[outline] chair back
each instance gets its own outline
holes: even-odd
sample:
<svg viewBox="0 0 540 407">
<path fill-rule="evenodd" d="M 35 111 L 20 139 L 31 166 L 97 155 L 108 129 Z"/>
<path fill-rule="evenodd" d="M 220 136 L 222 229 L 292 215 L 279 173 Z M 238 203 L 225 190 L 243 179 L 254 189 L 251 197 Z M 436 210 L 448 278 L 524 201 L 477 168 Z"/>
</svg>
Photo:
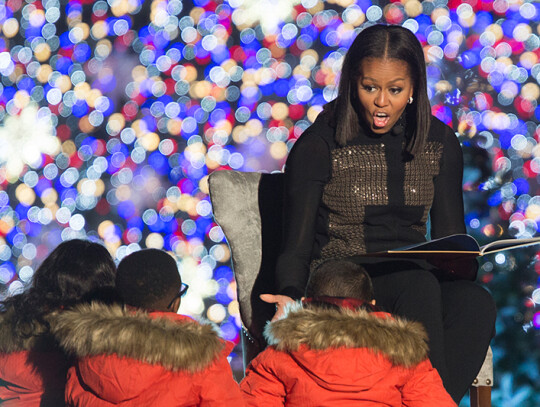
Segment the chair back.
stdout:
<svg viewBox="0 0 540 407">
<path fill-rule="evenodd" d="M 209 177 L 209 193 L 215 221 L 221 226 L 230 248 L 234 275 L 236 280 L 240 314 L 243 326 L 242 340 L 244 360 L 244 368 L 261 351 L 267 346 L 262 332 L 266 323 L 275 312 L 275 306 L 261 301 L 259 295 L 265 293 L 275 293 L 275 267 L 282 239 L 283 190 L 284 178 L 283 173 L 269 174 L 223 170 L 212 173 Z"/>
</svg>

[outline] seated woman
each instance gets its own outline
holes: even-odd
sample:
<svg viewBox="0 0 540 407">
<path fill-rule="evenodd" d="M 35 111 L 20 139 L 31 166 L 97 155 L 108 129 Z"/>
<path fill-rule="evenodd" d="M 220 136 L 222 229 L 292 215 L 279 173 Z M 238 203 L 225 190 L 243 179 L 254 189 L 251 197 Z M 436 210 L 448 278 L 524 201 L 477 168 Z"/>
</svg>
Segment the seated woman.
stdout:
<svg viewBox="0 0 540 407">
<path fill-rule="evenodd" d="M 463 159 L 460 145 L 452 129 L 432 115 L 427 91 L 426 70 L 422 46 L 412 32 L 400 26 L 375 25 L 361 30 L 344 59 L 337 98 L 326 106 L 316 120 L 295 143 L 286 162 L 285 179 L 285 237 L 276 272 L 278 295 L 262 295 L 264 301 L 276 303 L 279 315 L 285 304 L 302 296 L 311 269 L 328 259 L 347 259 L 363 265 L 372 277 L 377 304 L 390 313 L 423 323 L 429 337 L 431 363 L 439 372 L 446 388 L 456 402 L 461 399 L 480 369 L 493 334 L 496 312 L 494 302 L 487 291 L 472 281 L 448 281 L 437 267 L 424 261 L 400 259 L 391 261 L 369 258 L 367 254 L 426 241 L 429 220 L 431 239 L 465 232 L 462 187 Z M 469 274 L 478 265 L 474 263 L 456 265 Z"/>
<path fill-rule="evenodd" d="M 31 288 L 25 292 L 7 299 L 2 303 L 3 309 L 0 315 L 0 404 L 5 407 L 14 406 L 21 407 L 60 406 L 64 405 L 64 394 L 68 360 L 59 349 L 50 331 L 50 319 L 53 314 L 81 302 L 88 302 L 95 298 L 106 299 L 108 295 L 114 293 L 116 267 L 108 251 L 100 244 L 76 239 L 61 243 L 44 261 L 36 270 Z"/>
</svg>

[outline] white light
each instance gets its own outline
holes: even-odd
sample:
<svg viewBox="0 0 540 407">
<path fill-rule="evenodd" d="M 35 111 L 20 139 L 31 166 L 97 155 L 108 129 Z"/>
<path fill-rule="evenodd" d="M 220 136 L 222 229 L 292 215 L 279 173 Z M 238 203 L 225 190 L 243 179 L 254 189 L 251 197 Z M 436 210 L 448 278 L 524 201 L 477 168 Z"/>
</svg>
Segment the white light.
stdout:
<svg viewBox="0 0 540 407">
<path fill-rule="evenodd" d="M 25 282 L 28 282 L 32 278 L 34 274 L 34 270 L 29 266 L 25 266 L 20 269 L 18 274 L 20 279 Z"/>
<path fill-rule="evenodd" d="M 209 201 L 203 200 L 201 200 L 201 201 L 197 203 L 196 208 L 197 213 L 202 216 L 205 217 L 210 216 L 212 211 L 212 207 Z"/>
<path fill-rule="evenodd" d="M 0 248 L 0 260 L 5 261 L 9 260 L 11 256 L 11 250 L 9 246 L 7 245 L 1 245 Z"/>
<path fill-rule="evenodd" d="M 71 217 L 71 212 L 67 207 L 63 207 L 59 209 L 58 209 L 55 214 L 57 221 L 63 224 L 64 224 L 68 223 Z"/>
<path fill-rule="evenodd" d="M 0 70 L 4 70 L 8 68 L 12 62 L 11 57 L 9 52 L 4 52 L 0 53 Z"/>
<path fill-rule="evenodd" d="M 5 165 L 7 172 L 7 177 L 10 182 L 14 182 L 22 173 L 25 165 L 29 165 L 35 168 L 41 165 L 41 155 L 46 154 L 54 157 L 60 150 L 60 145 L 59 141 L 53 134 L 53 126 L 50 116 L 38 114 L 37 106 L 31 104 L 24 108 L 19 115 L 8 116 L 5 120 L 3 127 L 0 127 L 0 165 Z"/>
<path fill-rule="evenodd" d="M 25 244 L 22 250 L 22 253 L 23 257 L 28 258 L 26 259 L 32 260 L 36 257 L 37 251 L 37 250 L 34 244 L 30 243 L 26 243 L 28 244 Z"/>
<path fill-rule="evenodd" d="M 97 98 L 95 102 L 95 109 L 100 112 L 104 113 L 105 112 L 109 109 L 110 105 L 110 101 L 107 97 L 103 96 L 101 96 Z"/>
<path fill-rule="evenodd" d="M 53 219 L 52 214 L 49 208 L 41 208 L 38 215 L 38 219 L 41 224 L 45 225 L 49 224 L 52 220 Z"/>
<path fill-rule="evenodd" d="M 71 218 L 69 222 L 69 225 L 72 229 L 77 231 L 82 230 L 85 225 L 85 221 L 84 217 L 80 214 L 76 214 L 71 217 Z"/>
<path fill-rule="evenodd" d="M 188 289 L 187 295 L 181 299 L 181 302 L 179 312 L 180 314 L 189 315 L 200 315 L 204 312 L 205 306 L 202 298 L 195 293 L 191 294 Z"/>
<path fill-rule="evenodd" d="M 498 264 L 504 264 L 506 260 L 506 256 L 504 254 L 500 253 L 495 256 L 495 262 Z"/>
<path fill-rule="evenodd" d="M 253 27 L 257 25 L 260 25 L 264 34 L 277 34 L 279 30 L 278 26 L 281 22 L 289 20 L 294 8 L 301 1 L 297 0 L 244 0 L 240 1 L 229 2 L 230 5 L 236 9 L 233 13 L 233 20 L 240 19 L 239 23 L 242 23 Z M 304 0 L 304 3 L 308 2 L 316 4 L 318 0 Z"/>
<path fill-rule="evenodd" d="M 531 297 L 532 297 L 532 301 L 537 304 L 540 304 L 540 288 L 538 288 L 534 290 Z"/>
<path fill-rule="evenodd" d="M 8 290 L 10 295 L 12 296 L 14 295 L 21 294 L 24 290 L 24 286 L 22 282 L 20 281 L 15 281 L 11 283 Z"/>
</svg>

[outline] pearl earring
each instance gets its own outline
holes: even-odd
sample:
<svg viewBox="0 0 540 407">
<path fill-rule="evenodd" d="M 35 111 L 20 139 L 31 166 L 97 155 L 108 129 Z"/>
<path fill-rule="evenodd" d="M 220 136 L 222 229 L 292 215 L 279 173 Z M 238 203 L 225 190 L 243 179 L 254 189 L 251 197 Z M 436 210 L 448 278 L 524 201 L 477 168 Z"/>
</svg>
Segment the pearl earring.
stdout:
<svg viewBox="0 0 540 407">
<path fill-rule="evenodd" d="M 413 100 L 413 99 L 412 95 L 410 98 L 409 96 L 408 103 L 408 104 L 412 104 Z"/>
</svg>

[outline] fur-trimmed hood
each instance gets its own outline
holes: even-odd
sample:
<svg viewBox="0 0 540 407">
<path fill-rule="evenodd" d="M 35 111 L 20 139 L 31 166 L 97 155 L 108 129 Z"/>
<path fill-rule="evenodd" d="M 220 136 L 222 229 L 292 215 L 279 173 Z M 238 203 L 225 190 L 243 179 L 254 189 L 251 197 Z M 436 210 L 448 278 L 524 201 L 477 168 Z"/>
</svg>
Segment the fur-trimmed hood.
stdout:
<svg viewBox="0 0 540 407">
<path fill-rule="evenodd" d="M 118 305 L 111 306 L 96 303 L 87 305 L 81 305 L 71 310 L 64 311 L 55 317 L 52 330 L 61 345 L 68 353 L 80 358 L 114 354 L 119 357 L 125 357 L 153 365 L 160 365 L 166 369 L 174 371 L 183 370 L 190 372 L 201 371 L 212 363 L 224 349 L 224 343 L 210 324 L 201 324 L 186 317 L 170 313 L 159 313 L 149 314 L 142 311 L 129 311 Z"/>
<path fill-rule="evenodd" d="M 445 390 L 439 375 L 427 358 L 426 334 L 418 323 L 411 323 L 382 312 L 370 312 L 363 310 L 355 310 L 355 303 L 346 300 L 334 302 L 342 304 L 340 309 L 329 309 L 315 305 L 334 303 L 320 298 L 302 309 L 301 303 L 292 303 L 285 318 L 266 324 L 265 335 L 271 345 L 255 358 L 248 367 L 241 385 L 248 406 L 284 405 L 283 394 L 287 395 L 285 405 L 293 407 L 306 405 L 331 406 L 420 406 L 457 407 Z"/>
<path fill-rule="evenodd" d="M 428 349 L 426 332 L 420 323 L 409 321 L 383 313 L 371 313 L 365 310 L 333 309 L 325 309 L 318 307 L 303 308 L 301 303 L 294 303 L 288 308 L 286 317 L 268 324 L 265 328 L 265 336 L 269 344 L 274 346 L 279 350 L 292 353 L 301 351 L 302 344 L 306 348 L 317 351 L 332 348 L 365 348 L 377 354 L 382 354 L 394 365 L 401 365 L 405 367 L 412 367 L 427 358 Z"/>
<path fill-rule="evenodd" d="M 168 312 L 134 312 L 121 307 L 92 304 L 65 311 L 57 319 L 53 329 L 61 345 L 69 352 L 77 356 L 76 363 L 68 371 L 65 392 L 67 405 L 102 407 L 107 406 L 168 406 L 209 405 L 215 406 L 242 405 L 241 395 L 232 377 L 226 356 L 232 349 L 233 344 L 220 339 L 211 324 L 201 324 L 188 317 Z"/>
<path fill-rule="evenodd" d="M 38 320 L 32 320 L 27 330 L 33 334 L 27 337 L 22 337 L 16 334 L 14 330 L 14 325 L 16 318 L 15 312 L 12 307 L 0 314 L 0 352 L 5 353 L 10 353 L 24 351 L 59 351 L 53 336 L 48 331 L 48 327 Z M 51 318 L 47 315 L 46 320 Z"/>
</svg>

